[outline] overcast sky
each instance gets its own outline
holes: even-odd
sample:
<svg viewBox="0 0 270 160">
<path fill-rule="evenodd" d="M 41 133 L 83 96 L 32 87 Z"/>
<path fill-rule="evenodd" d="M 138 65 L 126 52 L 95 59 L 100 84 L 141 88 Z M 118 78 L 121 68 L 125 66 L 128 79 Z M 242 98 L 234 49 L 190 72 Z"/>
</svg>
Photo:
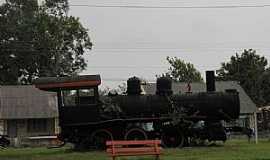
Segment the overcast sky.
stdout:
<svg viewBox="0 0 270 160">
<path fill-rule="evenodd" d="M 123 83 L 119 80 L 125 80 L 131 76 L 139 76 L 151 81 L 155 79 L 155 75 L 165 72 L 169 66 L 166 61 L 166 56 L 175 56 L 184 60 L 184 61 L 193 63 L 198 70 L 204 75 L 206 70 L 216 70 L 221 67 L 220 63 L 229 61 L 230 56 L 245 49 L 253 48 L 257 50 L 259 54 L 264 56 L 270 61 L 270 7 L 258 8 L 201 8 L 177 9 L 167 8 L 163 9 L 149 8 L 99 8 L 83 6 L 71 6 L 70 14 L 79 17 L 84 26 L 89 29 L 90 36 L 94 45 L 93 49 L 85 56 L 88 63 L 88 68 L 82 74 L 101 74 L 103 86 L 115 87 L 118 84 Z M 213 0 L 138 0 L 134 1 L 128 0 L 70 0 L 71 5 L 77 4 L 90 5 L 126 5 L 183 7 L 181 6 L 217 6 L 262 5 L 270 5 L 269 0 L 223 0 L 221 1 Z"/>
</svg>

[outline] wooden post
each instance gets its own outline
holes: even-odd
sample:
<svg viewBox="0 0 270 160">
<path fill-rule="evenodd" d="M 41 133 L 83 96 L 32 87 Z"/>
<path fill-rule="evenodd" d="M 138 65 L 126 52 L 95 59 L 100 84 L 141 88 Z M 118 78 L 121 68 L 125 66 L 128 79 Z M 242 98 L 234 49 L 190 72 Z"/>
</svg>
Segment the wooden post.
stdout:
<svg viewBox="0 0 270 160">
<path fill-rule="evenodd" d="M 255 110 L 254 115 L 254 125 L 255 139 L 255 143 L 258 144 L 258 134 L 257 121 L 257 113 Z"/>
<path fill-rule="evenodd" d="M 114 141 L 111 141 L 112 153 L 114 156 L 115 154 L 115 147 L 114 149 L 115 145 L 114 147 Z"/>
<path fill-rule="evenodd" d="M 160 142 L 158 140 L 154 140 L 155 151 L 157 155 L 156 156 L 156 160 L 159 160 L 159 155 L 160 149 L 159 151 L 159 146 L 158 142 Z"/>
</svg>

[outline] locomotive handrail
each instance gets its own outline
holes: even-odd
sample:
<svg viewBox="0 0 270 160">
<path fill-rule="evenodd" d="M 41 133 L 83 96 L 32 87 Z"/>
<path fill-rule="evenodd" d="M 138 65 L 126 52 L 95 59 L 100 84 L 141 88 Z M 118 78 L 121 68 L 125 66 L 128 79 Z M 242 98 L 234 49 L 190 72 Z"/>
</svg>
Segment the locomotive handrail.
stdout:
<svg viewBox="0 0 270 160">
<path fill-rule="evenodd" d="M 165 117 L 159 118 L 161 117 L 156 117 L 154 118 L 137 118 L 121 119 L 116 119 L 106 120 L 95 122 L 80 123 L 68 124 L 63 124 L 63 126 L 74 126 L 89 125 L 96 125 L 106 123 L 118 121 L 143 121 L 158 120 L 170 120 L 173 118 L 169 117 Z"/>
<path fill-rule="evenodd" d="M 150 118 L 130 118 L 126 119 L 122 118 L 108 120 L 104 120 L 96 122 L 92 122 L 78 123 L 62 124 L 64 126 L 74 126 L 91 125 L 97 125 L 111 122 L 122 121 L 153 121 L 158 120 L 163 121 L 172 120 L 172 117 L 152 117 Z M 208 117 L 205 116 L 191 116 L 187 117 L 183 117 L 186 119 L 204 119 Z"/>
</svg>

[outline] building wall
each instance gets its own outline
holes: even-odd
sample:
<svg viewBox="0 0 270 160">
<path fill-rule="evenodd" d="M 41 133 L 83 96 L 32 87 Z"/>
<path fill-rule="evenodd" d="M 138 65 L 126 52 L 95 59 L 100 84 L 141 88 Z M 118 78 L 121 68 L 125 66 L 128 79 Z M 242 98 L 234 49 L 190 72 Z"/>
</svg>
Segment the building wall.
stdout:
<svg viewBox="0 0 270 160">
<path fill-rule="evenodd" d="M 49 119 L 26 119 L 10 120 L 6 120 L 7 128 L 7 133 L 9 136 L 11 140 L 11 144 L 14 146 L 18 147 L 23 146 L 31 146 L 31 141 L 28 137 L 42 136 L 55 135 L 57 127 L 56 126 L 56 118 L 51 118 Z M 44 120 L 46 124 L 45 128 L 39 126 L 44 126 Z M 35 141 L 35 145 L 37 145 L 36 139 Z"/>
<path fill-rule="evenodd" d="M 269 132 L 270 128 L 270 112 L 269 108 L 265 109 L 261 109 L 258 113 L 257 111 L 258 123 L 258 129 L 261 131 L 266 131 L 268 130 Z"/>
<path fill-rule="evenodd" d="M 4 122 L 4 120 L 0 120 L 0 135 L 4 135 L 5 134 L 4 131 L 5 127 Z"/>
<path fill-rule="evenodd" d="M 235 120 L 224 124 L 227 127 L 236 126 L 248 128 L 252 128 L 256 127 L 254 125 L 255 120 L 254 122 L 254 115 L 252 114 L 243 114 L 245 115 L 240 115 L 240 117 L 239 118 Z"/>
</svg>

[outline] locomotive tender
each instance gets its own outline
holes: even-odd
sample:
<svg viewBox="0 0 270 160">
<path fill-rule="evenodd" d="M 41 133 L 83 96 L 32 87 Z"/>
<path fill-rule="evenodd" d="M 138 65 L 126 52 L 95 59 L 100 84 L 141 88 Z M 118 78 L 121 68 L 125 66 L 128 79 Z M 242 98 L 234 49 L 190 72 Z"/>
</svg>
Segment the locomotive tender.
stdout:
<svg viewBox="0 0 270 160">
<path fill-rule="evenodd" d="M 141 94 L 141 80 L 135 76 L 127 80 L 127 92 L 123 95 L 111 94 L 103 97 L 99 96 L 98 90 L 101 80 L 99 75 L 88 75 L 72 77 L 60 77 L 40 78 L 35 81 L 36 87 L 42 90 L 57 92 L 58 99 L 59 119 L 59 124 L 61 128 L 59 139 L 65 142 L 69 142 L 74 144 L 78 147 L 89 147 L 104 148 L 106 140 L 119 140 L 124 139 L 128 140 L 145 139 L 161 139 L 164 147 L 181 147 L 185 144 L 187 144 L 194 140 L 222 141 L 226 141 L 226 134 L 221 122 L 222 120 L 229 121 L 238 118 L 240 110 L 239 98 L 237 90 L 229 90 L 225 92 L 216 92 L 215 88 L 214 71 L 206 71 L 207 92 L 193 93 L 173 94 L 172 89 L 172 83 L 170 79 L 165 77 L 161 77 L 157 79 L 156 95 L 145 95 Z"/>
</svg>

